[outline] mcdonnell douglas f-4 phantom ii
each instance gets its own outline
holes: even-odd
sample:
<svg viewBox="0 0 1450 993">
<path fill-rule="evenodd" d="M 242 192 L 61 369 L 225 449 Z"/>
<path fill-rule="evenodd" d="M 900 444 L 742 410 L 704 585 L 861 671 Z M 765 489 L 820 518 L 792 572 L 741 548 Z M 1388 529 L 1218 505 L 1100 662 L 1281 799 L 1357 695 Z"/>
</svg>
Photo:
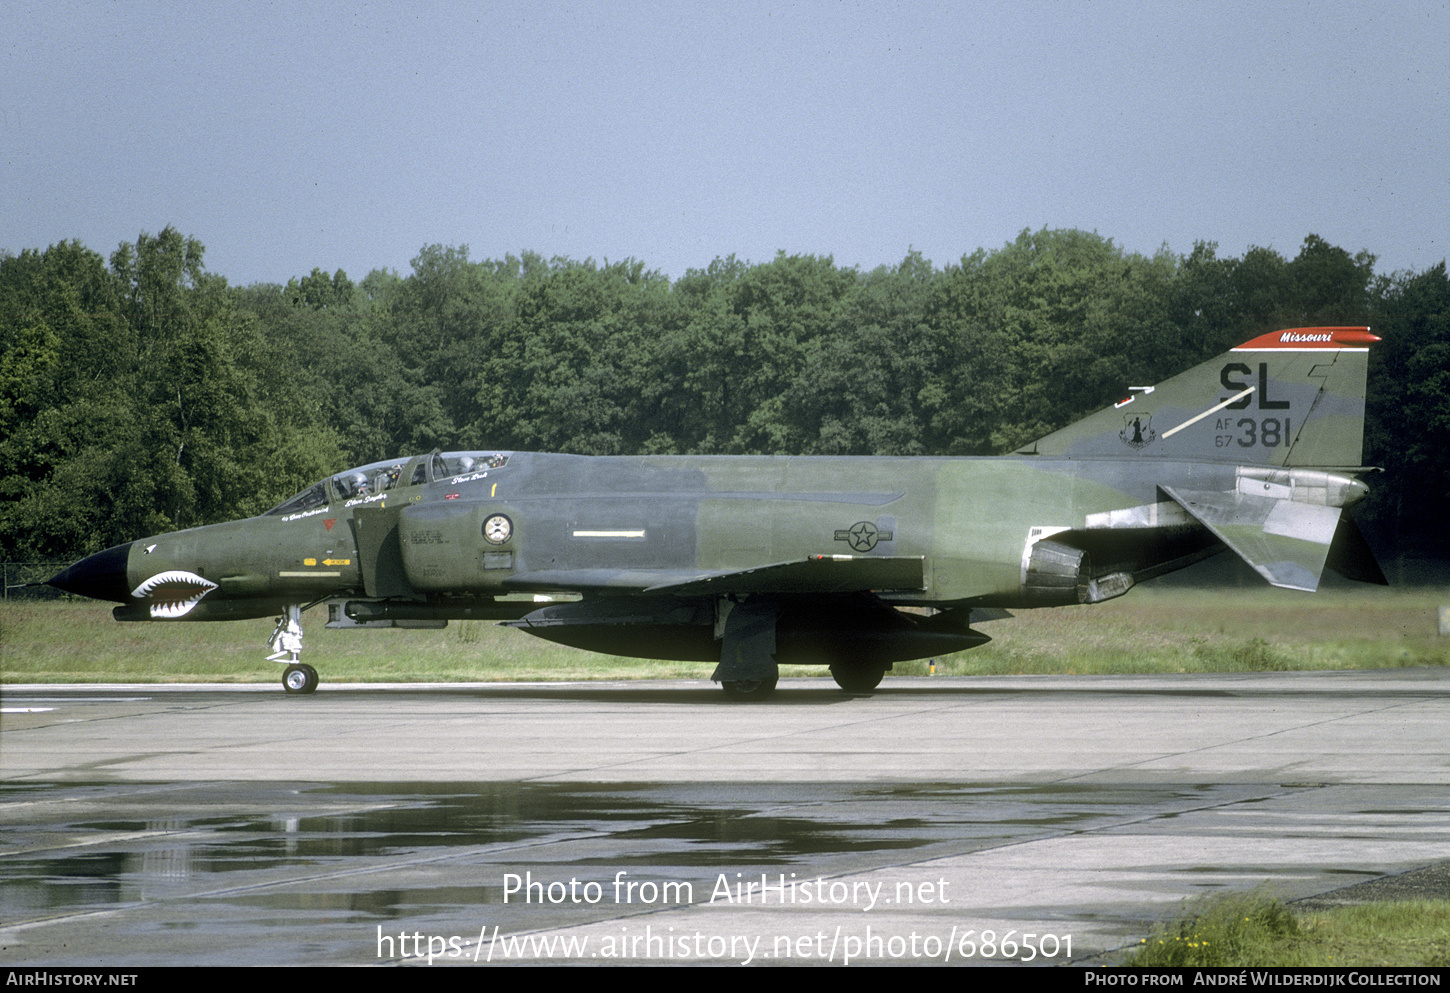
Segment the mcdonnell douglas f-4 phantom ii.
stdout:
<svg viewBox="0 0 1450 993">
<path fill-rule="evenodd" d="M 301 660 L 301 611 L 326 602 L 331 626 L 440 626 L 449 619 L 494 619 L 550 641 L 616 655 L 715 662 L 713 677 L 731 697 L 760 700 L 774 691 L 779 663 L 826 665 L 843 690 L 873 690 L 894 663 L 968 649 L 991 640 L 971 626 L 1007 609 L 1093 603 L 1125 594 L 1134 584 L 1230 549 L 1273 585 L 1313 592 L 1326 565 L 1354 579 L 1385 581 L 1346 509 L 1367 495 L 1360 475 L 1369 328 L 1319 327 L 1269 332 L 1156 387 L 1131 387 L 1122 401 L 1003 457 L 582 456 L 523 452 L 443 452 L 373 463 L 326 478 L 259 517 L 149 537 L 93 554 L 48 581 L 64 591 L 117 602 L 117 620 L 223 620 L 281 615 L 271 645 L 288 693 L 311 693 L 319 676 Z M 540 604 L 544 594 L 578 598 Z"/>
</svg>

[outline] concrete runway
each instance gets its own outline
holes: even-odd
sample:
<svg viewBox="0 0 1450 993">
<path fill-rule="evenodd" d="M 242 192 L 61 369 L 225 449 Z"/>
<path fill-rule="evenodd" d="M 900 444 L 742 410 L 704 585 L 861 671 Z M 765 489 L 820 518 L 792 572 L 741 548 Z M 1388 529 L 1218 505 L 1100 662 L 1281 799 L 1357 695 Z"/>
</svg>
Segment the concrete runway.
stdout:
<svg viewBox="0 0 1450 993">
<path fill-rule="evenodd" d="M 1450 672 L 1442 670 L 1132 677 L 890 678 L 873 697 L 846 697 L 828 679 L 787 680 L 768 704 L 731 704 L 707 682 L 322 687 L 314 697 L 286 697 L 277 686 L 5 686 L 0 735 L 0 959 L 17 965 L 360 964 L 427 961 L 743 962 L 1081 962 L 1135 942 L 1187 897 L 1265 885 L 1284 898 L 1333 900 L 1353 884 L 1396 876 L 1405 884 L 1444 877 L 1437 864 L 1450 859 Z"/>
</svg>

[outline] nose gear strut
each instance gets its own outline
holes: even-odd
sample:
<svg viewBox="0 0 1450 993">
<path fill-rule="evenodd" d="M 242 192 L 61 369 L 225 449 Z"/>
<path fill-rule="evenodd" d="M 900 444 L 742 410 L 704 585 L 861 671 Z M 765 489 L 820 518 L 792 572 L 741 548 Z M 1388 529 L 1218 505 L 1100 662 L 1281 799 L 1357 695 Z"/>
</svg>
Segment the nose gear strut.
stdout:
<svg viewBox="0 0 1450 993">
<path fill-rule="evenodd" d="M 288 605 L 285 615 L 279 617 L 268 646 L 274 651 L 266 660 L 286 664 L 282 679 L 285 693 L 302 695 L 314 693 L 320 680 L 317 672 L 312 666 L 299 662 L 304 640 L 301 622 L 302 605 Z"/>
</svg>

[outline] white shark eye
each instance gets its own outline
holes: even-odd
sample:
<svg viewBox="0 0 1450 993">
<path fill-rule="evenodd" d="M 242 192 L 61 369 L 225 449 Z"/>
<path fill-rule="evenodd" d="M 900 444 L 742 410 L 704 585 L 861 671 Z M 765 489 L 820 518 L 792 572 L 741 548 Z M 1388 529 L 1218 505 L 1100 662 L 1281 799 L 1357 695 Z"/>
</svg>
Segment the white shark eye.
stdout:
<svg viewBox="0 0 1450 993">
<path fill-rule="evenodd" d="M 186 615 L 210 590 L 218 588 L 218 584 L 196 574 L 183 570 L 169 570 L 151 577 L 138 586 L 132 593 L 133 598 L 149 601 L 152 618 L 173 619 Z"/>
</svg>

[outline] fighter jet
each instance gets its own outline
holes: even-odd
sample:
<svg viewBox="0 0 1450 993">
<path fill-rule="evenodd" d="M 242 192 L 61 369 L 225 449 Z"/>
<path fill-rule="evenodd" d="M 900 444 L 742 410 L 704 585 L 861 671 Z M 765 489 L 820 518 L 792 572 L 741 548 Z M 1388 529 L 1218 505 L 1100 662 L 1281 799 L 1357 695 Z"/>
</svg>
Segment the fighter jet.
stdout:
<svg viewBox="0 0 1450 993">
<path fill-rule="evenodd" d="M 1326 565 L 1355 579 L 1386 582 L 1346 509 L 1367 495 L 1361 456 L 1368 347 L 1379 339 L 1362 327 L 1313 327 L 1267 333 L 1160 385 L 1127 388 L 1121 401 L 1004 457 L 585 456 L 514 451 L 440 452 L 371 463 L 326 478 L 259 517 L 143 538 L 84 558 L 48 581 L 64 591 L 117 602 L 117 620 L 174 622 L 279 616 L 271 647 L 287 693 L 312 693 L 319 675 L 301 659 L 303 610 L 326 604 L 330 626 L 441 625 L 450 619 L 495 619 L 543 639 L 613 655 L 714 662 L 713 678 L 732 699 L 759 700 L 773 693 L 781 663 L 827 666 L 842 690 L 870 693 L 894 663 L 966 650 L 991 640 L 973 626 L 1009 609 L 1095 603 L 1125 594 L 1136 584 L 1229 549 L 1274 586 L 1313 592 Z"/>
</svg>

